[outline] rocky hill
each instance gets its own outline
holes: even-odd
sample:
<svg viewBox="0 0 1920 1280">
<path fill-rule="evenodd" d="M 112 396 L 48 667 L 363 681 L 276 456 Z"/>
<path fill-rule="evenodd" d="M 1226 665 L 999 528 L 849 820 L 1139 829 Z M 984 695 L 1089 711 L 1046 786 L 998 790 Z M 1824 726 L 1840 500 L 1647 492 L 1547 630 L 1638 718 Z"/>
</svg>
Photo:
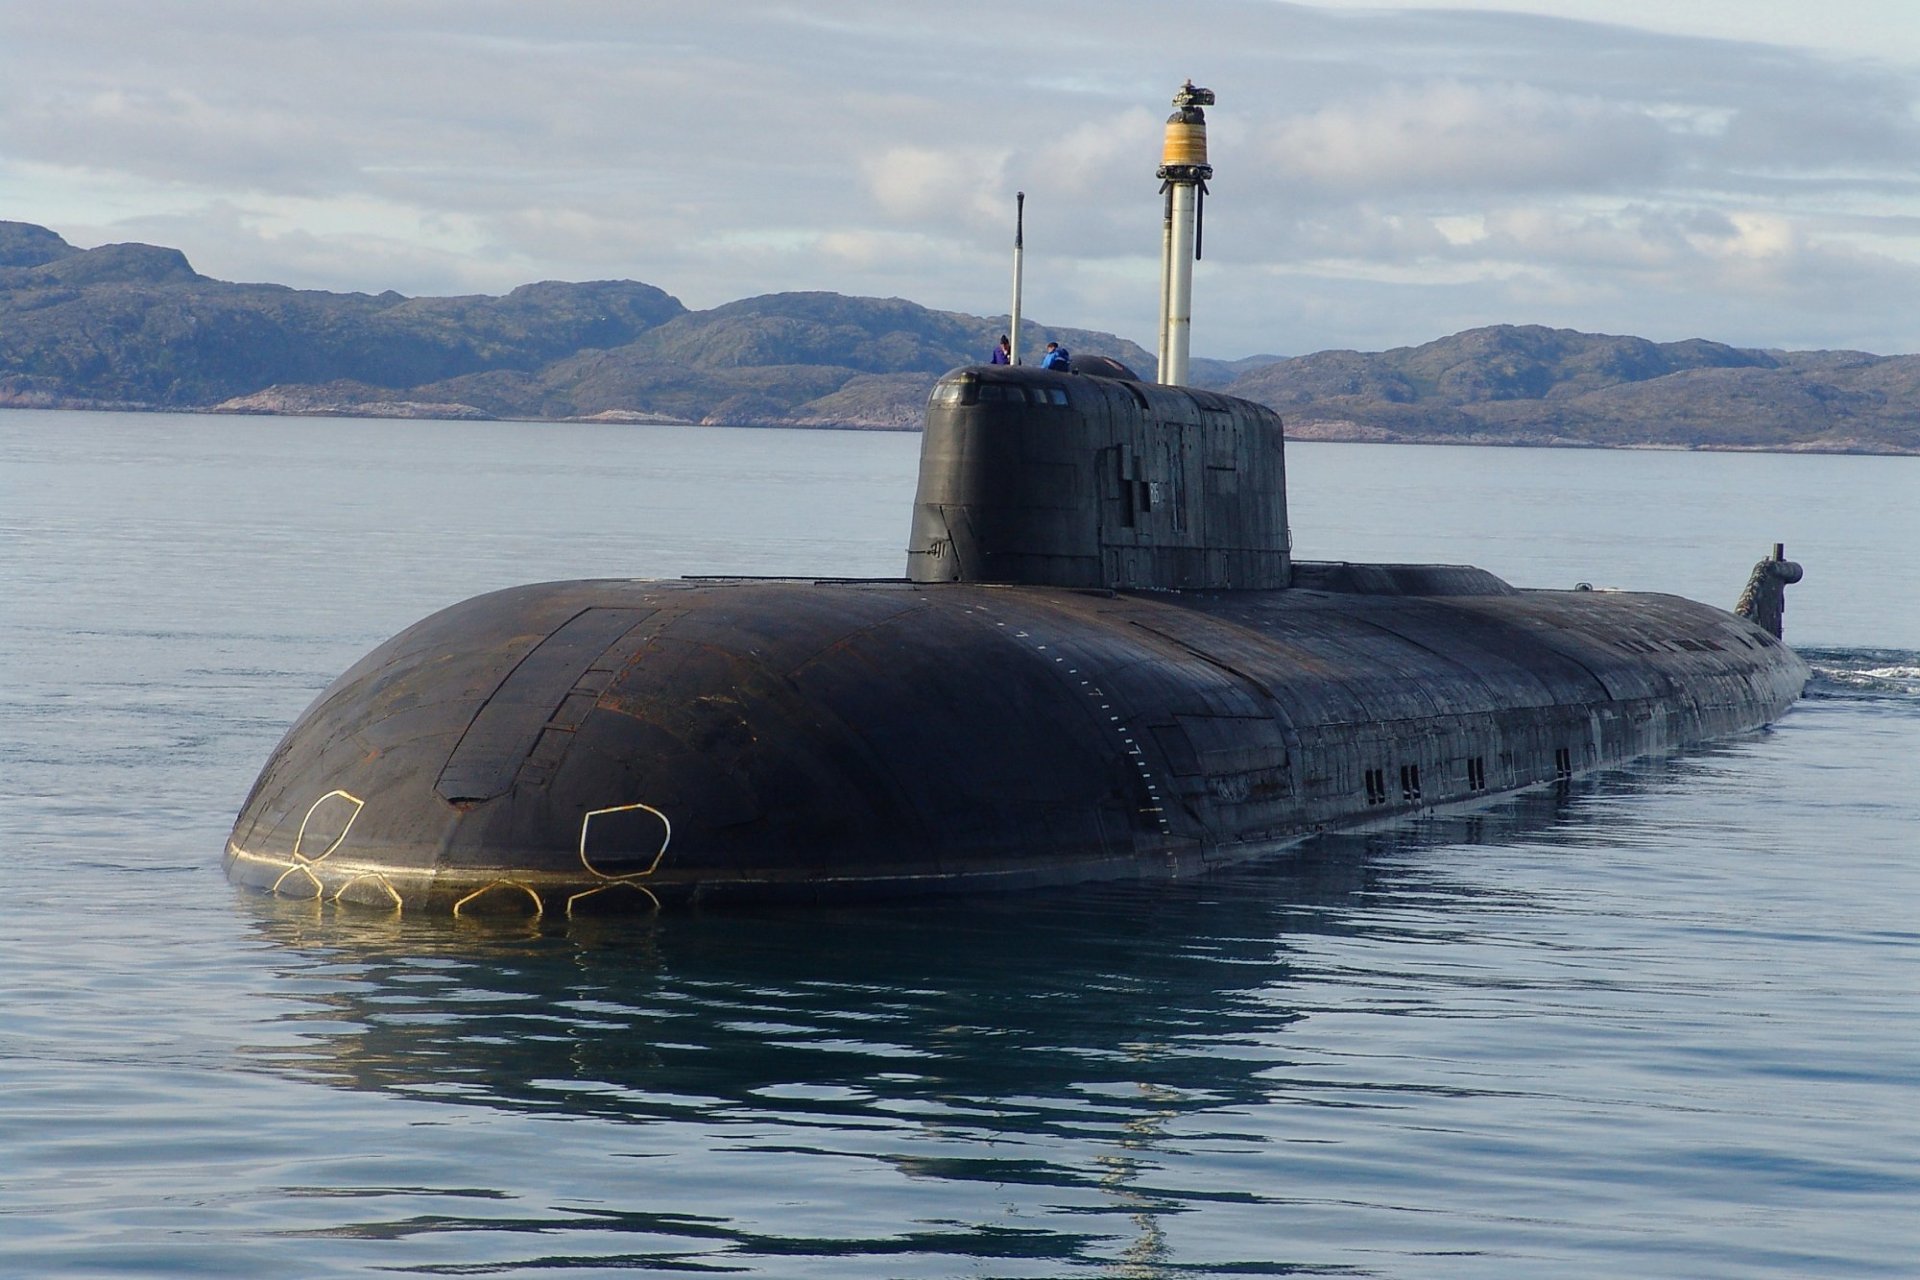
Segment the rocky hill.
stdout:
<svg viewBox="0 0 1920 1280">
<path fill-rule="evenodd" d="M 1295 438 L 1365 439 L 1431 443 L 1487 443 L 1755 449 L 1893 453 L 1920 453 L 1920 356 L 1885 357 L 1850 351 L 1787 352 L 1741 349 L 1699 339 L 1671 343 L 1530 326 L 1494 326 L 1465 332 L 1420 346 L 1375 353 L 1332 351 L 1277 362 L 1243 373 L 1226 389 L 1280 409 Z"/>
<path fill-rule="evenodd" d="M 501 297 L 411 298 L 220 282 L 198 274 L 177 250 L 131 243 L 79 250 L 45 227 L 0 221 L 0 405 L 395 416 L 614 420 L 913 429 L 929 389 L 942 371 L 982 359 L 1005 320 L 930 310 L 908 301 L 812 293 L 774 294 L 694 312 L 656 287 L 629 281 L 529 284 Z M 1396 351 L 1193 361 L 1193 381 L 1274 405 L 1298 438 L 1920 453 L 1920 356 L 1742 350 L 1703 340 L 1669 343 L 1526 326 L 1493 326 Z M 1151 373 L 1152 354 L 1112 334 L 1023 324 L 1024 350 L 1050 340 Z"/>
</svg>

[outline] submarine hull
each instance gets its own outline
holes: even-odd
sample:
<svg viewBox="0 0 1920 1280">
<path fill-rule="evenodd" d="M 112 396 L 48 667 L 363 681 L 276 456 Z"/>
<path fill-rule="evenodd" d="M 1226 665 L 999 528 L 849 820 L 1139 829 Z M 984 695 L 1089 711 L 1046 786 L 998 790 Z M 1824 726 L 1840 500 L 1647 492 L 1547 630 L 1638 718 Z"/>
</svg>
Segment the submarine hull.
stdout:
<svg viewBox="0 0 1920 1280">
<path fill-rule="evenodd" d="M 238 816 L 225 856 L 230 879 L 288 895 L 453 913 L 630 910 L 679 901 L 872 897 L 1190 873 L 1275 850 L 1303 836 L 1487 796 L 1761 727 L 1797 699 L 1809 674 L 1800 657 L 1750 620 L 1675 596 L 1607 592 L 1517 591 L 1476 569 L 1301 564 L 1289 589 L 1173 593 L 977 583 L 593 580 L 529 585 L 475 598 L 431 616 L 376 649 L 326 690 L 282 738 Z"/>
</svg>

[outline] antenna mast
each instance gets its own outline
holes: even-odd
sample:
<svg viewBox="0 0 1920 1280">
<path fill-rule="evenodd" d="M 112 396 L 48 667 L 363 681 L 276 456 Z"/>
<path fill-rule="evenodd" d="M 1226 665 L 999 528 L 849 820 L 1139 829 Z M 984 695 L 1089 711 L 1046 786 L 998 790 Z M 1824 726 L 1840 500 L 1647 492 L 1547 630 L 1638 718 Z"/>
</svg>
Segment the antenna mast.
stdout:
<svg viewBox="0 0 1920 1280">
<path fill-rule="evenodd" d="M 1010 339 L 1011 343 L 1010 364 L 1020 365 L 1020 328 L 1023 282 L 1023 256 L 1024 190 L 1016 193 L 1016 225 L 1013 253 L 1012 297 L 1010 315 Z"/>
<path fill-rule="evenodd" d="M 1213 170 L 1208 162 L 1204 108 L 1215 104 L 1214 91 L 1196 87 L 1189 78 L 1171 101 L 1176 109 L 1166 124 L 1162 162 L 1157 171 L 1165 198 L 1160 326 L 1158 340 L 1158 381 L 1168 385 L 1182 385 L 1188 376 L 1192 301 L 1193 264 L 1200 256 L 1200 231 L 1203 201 Z"/>
</svg>

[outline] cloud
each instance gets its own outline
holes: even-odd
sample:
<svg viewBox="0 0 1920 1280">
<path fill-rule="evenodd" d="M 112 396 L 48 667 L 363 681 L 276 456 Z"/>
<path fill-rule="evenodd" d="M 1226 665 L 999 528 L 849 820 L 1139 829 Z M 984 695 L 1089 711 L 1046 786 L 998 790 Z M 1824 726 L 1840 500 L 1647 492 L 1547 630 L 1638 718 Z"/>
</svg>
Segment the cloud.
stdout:
<svg viewBox="0 0 1920 1280">
<path fill-rule="evenodd" d="M 969 223 L 990 219 L 1002 211 L 1006 151 L 969 145 L 944 149 L 896 145 L 860 162 L 868 190 L 885 215 L 904 220 Z"/>
<path fill-rule="evenodd" d="M 1737 342 L 1803 346 L 1840 335 L 1875 350 L 1920 349 L 1920 314 L 1898 297 L 1920 263 L 1920 75 L 1914 67 L 1513 12 L 1339 10 L 1267 0 L 1104 0 L 1097 13 L 981 0 L 964 13 L 851 0 L 687 6 L 656 0 L 425 0 L 279 5 L 223 0 L 157 7 L 146 0 L 12 6 L 0 20 L 0 215 L 179 245 L 208 274 L 375 292 L 499 291 L 529 279 L 633 277 L 661 285 L 695 307 L 795 287 L 906 296 L 946 310 L 1003 310 L 1014 190 L 1028 192 L 1028 312 L 1151 342 L 1161 210 L 1153 174 L 1169 94 L 1188 75 L 1220 92 L 1208 122 L 1216 173 L 1197 292 L 1196 349 L 1214 354 L 1423 340 L 1464 325 L 1526 318 L 1663 337 L 1680 324 Z"/>
<path fill-rule="evenodd" d="M 1590 96 L 1569 96 L 1526 84 L 1475 85 L 1453 80 L 1388 87 L 1384 93 L 1329 105 L 1313 112 L 1276 121 L 1255 142 L 1257 153 L 1275 179 L 1319 195 L 1377 197 L 1408 192 L 1504 192 L 1520 190 L 1604 190 L 1661 180 L 1672 164 L 1673 150 L 1667 130 L 1643 111 Z"/>
<path fill-rule="evenodd" d="M 1910 81 L 1904 88 L 1882 77 L 1863 77 L 1850 84 L 1782 85 L 1772 94 L 1743 104 L 1731 115 L 1715 150 L 1730 165 L 1819 173 L 1892 170 L 1910 177 L 1920 162 L 1920 118 Z"/>
<path fill-rule="evenodd" d="M 182 248 L 197 270 L 213 275 L 208 263 L 216 258 L 221 279 L 339 289 L 335 281 L 367 279 L 409 282 L 400 292 L 416 295 L 456 295 L 505 292 L 536 277 L 533 261 L 517 257 L 503 258 L 470 248 L 479 238 L 473 228 L 444 228 L 441 235 L 461 247 L 436 248 L 414 237 L 383 235 L 343 226 L 321 234 L 285 222 L 271 212 L 226 203 L 187 214 L 145 216 L 122 221 L 115 236 Z"/>
<path fill-rule="evenodd" d="M 64 165 L 152 180 L 197 182 L 305 195 L 341 182 L 351 169 L 346 150 L 321 123 L 299 114 L 264 107 L 241 113 L 186 87 L 88 85 L 35 93 L 16 88 L 0 106 L 0 143 L 14 161 Z"/>
</svg>

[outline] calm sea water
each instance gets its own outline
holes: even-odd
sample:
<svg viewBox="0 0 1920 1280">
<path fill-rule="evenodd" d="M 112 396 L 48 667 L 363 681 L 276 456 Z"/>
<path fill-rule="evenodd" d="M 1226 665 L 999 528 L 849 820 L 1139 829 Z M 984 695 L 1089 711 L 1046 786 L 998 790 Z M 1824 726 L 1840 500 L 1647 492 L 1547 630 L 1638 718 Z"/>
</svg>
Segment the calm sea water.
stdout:
<svg viewBox="0 0 1920 1280">
<path fill-rule="evenodd" d="M 1820 673 L 1811 697 L 1768 733 L 1379 836 L 1322 840 L 1273 863 L 1202 881 L 853 911 L 689 914 L 541 934 L 321 909 L 231 890 L 217 866 L 232 815 L 285 723 L 358 654 L 429 610 L 493 586 L 562 576 L 900 572 L 918 440 L 908 435 L 0 413 L 0 1275 L 610 1275 L 654 1271 L 791 1276 L 1882 1277 L 1920 1274 L 1920 578 L 1920 460 L 1299 445 L 1291 450 L 1294 534 L 1305 557 L 1475 561 L 1524 586 L 1590 581 L 1729 601 L 1774 540 L 1807 565 L 1787 626 Z"/>
</svg>

